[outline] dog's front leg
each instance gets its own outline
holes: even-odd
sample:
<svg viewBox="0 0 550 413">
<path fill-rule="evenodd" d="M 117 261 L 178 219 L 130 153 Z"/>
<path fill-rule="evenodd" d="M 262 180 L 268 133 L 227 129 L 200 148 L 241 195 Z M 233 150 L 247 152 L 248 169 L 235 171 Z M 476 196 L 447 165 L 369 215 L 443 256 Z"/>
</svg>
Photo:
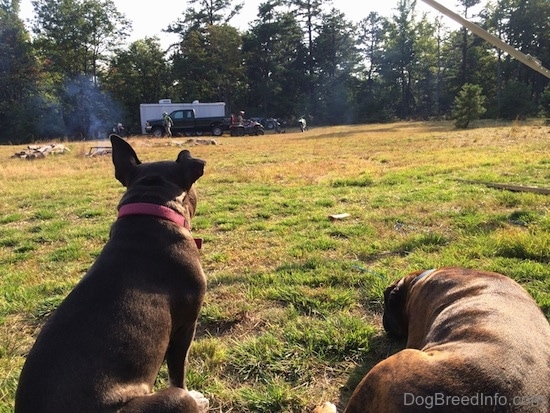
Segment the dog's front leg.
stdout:
<svg viewBox="0 0 550 413">
<path fill-rule="evenodd" d="M 175 387 L 171 387 L 152 394 L 135 398 L 129 401 L 127 404 L 117 411 L 117 413 L 171 413 L 175 412 L 196 413 L 207 413 L 209 405 L 208 400 L 201 393 L 195 392 L 189 392 L 180 388 Z"/>
<path fill-rule="evenodd" d="M 183 327 L 174 333 L 170 341 L 166 356 L 166 360 L 168 369 L 169 379 L 172 386 L 178 387 L 186 389 L 186 385 L 185 381 L 187 357 L 190 347 L 194 337 L 196 327 L 196 323 L 194 323 L 189 327 Z"/>
</svg>

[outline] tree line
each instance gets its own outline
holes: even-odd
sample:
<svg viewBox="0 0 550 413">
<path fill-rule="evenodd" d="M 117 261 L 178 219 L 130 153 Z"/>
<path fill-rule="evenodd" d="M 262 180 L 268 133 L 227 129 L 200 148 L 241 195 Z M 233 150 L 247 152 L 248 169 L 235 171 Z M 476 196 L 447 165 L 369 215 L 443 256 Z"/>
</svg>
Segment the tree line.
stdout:
<svg viewBox="0 0 550 413">
<path fill-rule="evenodd" d="M 431 18 L 416 11 L 416 0 L 397 0 L 393 15 L 388 17 L 372 12 L 355 24 L 327 0 L 269 0 L 259 5 L 257 16 L 244 31 L 232 26 L 231 20 L 243 7 L 234 0 L 190 0 L 184 13 L 174 21 L 168 22 L 165 31 L 177 35 L 177 41 L 164 50 L 158 37 L 148 37 L 126 44 L 132 24 L 116 7 L 112 0 L 33 0 L 34 17 L 28 29 L 20 17 L 20 0 L 0 0 L 0 143 L 13 143 L 60 137 L 75 139 L 95 138 L 107 132 L 113 124 L 121 122 L 137 133 L 140 129 L 139 105 L 168 98 L 175 102 L 225 102 L 228 112 L 246 111 L 247 116 L 277 117 L 290 123 L 305 115 L 310 125 L 327 125 L 450 118 L 472 106 L 460 100 L 467 96 L 478 104 L 484 102 L 477 114 L 489 118 L 513 119 L 548 115 L 550 111 L 549 79 L 527 67 L 463 28 L 452 29 L 445 25 L 443 17 Z M 550 3 L 546 0 L 497 0 L 482 6 L 479 0 L 458 0 L 462 15 L 522 52 L 536 58 L 547 68 L 550 64 Z M 480 10 L 470 17 L 472 8 Z"/>
</svg>

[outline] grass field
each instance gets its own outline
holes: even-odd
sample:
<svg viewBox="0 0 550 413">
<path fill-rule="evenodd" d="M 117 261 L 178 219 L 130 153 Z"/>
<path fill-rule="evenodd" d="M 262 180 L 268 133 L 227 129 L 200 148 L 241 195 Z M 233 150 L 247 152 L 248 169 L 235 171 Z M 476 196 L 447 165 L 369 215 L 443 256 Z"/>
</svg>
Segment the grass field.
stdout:
<svg viewBox="0 0 550 413">
<path fill-rule="evenodd" d="M 207 161 L 205 174 L 196 185 L 200 203 L 193 224 L 195 236 L 203 238 L 202 261 L 208 280 L 208 290 L 190 360 L 189 387 L 206 393 L 215 412 L 308 412 L 319 403 L 329 399 L 342 408 L 363 374 L 373 365 L 402 347 L 387 340 L 381 327 L 382 293 L 385 287 L 410 271 L 447 265 L 473 267 L 505 273 L 524 286 L 550 318 L 550 195 L 502 190 L 464 181 L 481 181 L 550 188 L 550 127 L 530 123 L 482 124 L 471 130 L 455 131 L 451 123 L 438 122 L 312 128 L 309 132 L 241 138 L 219 137 L 217 145 L 191 146 L 186 138 L 162 139 L 135 137 L 129 139 L 142 161 L 174 159 L 182 148 Z M 123 188 L 114 178 L 111 157 L 85 157 L 92 142 L 67 143 L 72 152 L 32 161 L 9 158 L 22 147 L 0 146 L 0 413 L 11 412 L 19 372 L 38 329 L 94 261 L 107 238 Z M 157 386 L 166 386 L 166 370 L 162 368 Z M 349 217 L 332 221 L 328 215 L 347 213 Z"/>
</svg>

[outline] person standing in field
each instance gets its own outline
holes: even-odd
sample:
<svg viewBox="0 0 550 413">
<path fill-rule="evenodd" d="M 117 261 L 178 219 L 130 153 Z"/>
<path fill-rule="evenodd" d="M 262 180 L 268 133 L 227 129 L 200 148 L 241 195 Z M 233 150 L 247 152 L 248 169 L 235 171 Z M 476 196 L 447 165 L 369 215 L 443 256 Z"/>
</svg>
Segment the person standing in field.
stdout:
<svg viewBox="0 0 550 413">
<path fill-rule="evenodd" d="M 167 114 L 169 113 L 164 112 L 163 115 L 163 121 L 164 125 L 165 133 L 168 137 L 172 137 L 171 127 L 173 126 L 173 121 L 169 115 Z"/>
</svg>

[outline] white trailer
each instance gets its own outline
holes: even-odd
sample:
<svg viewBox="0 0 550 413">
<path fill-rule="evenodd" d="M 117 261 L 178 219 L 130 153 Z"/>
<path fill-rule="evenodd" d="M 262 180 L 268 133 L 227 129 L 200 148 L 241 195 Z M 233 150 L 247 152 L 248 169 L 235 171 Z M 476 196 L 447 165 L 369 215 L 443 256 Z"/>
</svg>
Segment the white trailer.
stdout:
<svg viewBox="0 0 550 413">
<path fill-rule="evenodd" d="M 194 101 L 191 103 L 173 103 L 168 99 L 159 100 L 159 103 L 150 103 L 140 104 L 140 111 L 141 133 L 146 135 L 145 125 L 147 120 L 152 120 L 161 119 L 164 112 L 170 113 L 175 110 L 182 109 L 195 109 L 196 118 L 213 117 L 225 117 L 225 102 L 202 103 L 198 101 Z"/>
</svg>

